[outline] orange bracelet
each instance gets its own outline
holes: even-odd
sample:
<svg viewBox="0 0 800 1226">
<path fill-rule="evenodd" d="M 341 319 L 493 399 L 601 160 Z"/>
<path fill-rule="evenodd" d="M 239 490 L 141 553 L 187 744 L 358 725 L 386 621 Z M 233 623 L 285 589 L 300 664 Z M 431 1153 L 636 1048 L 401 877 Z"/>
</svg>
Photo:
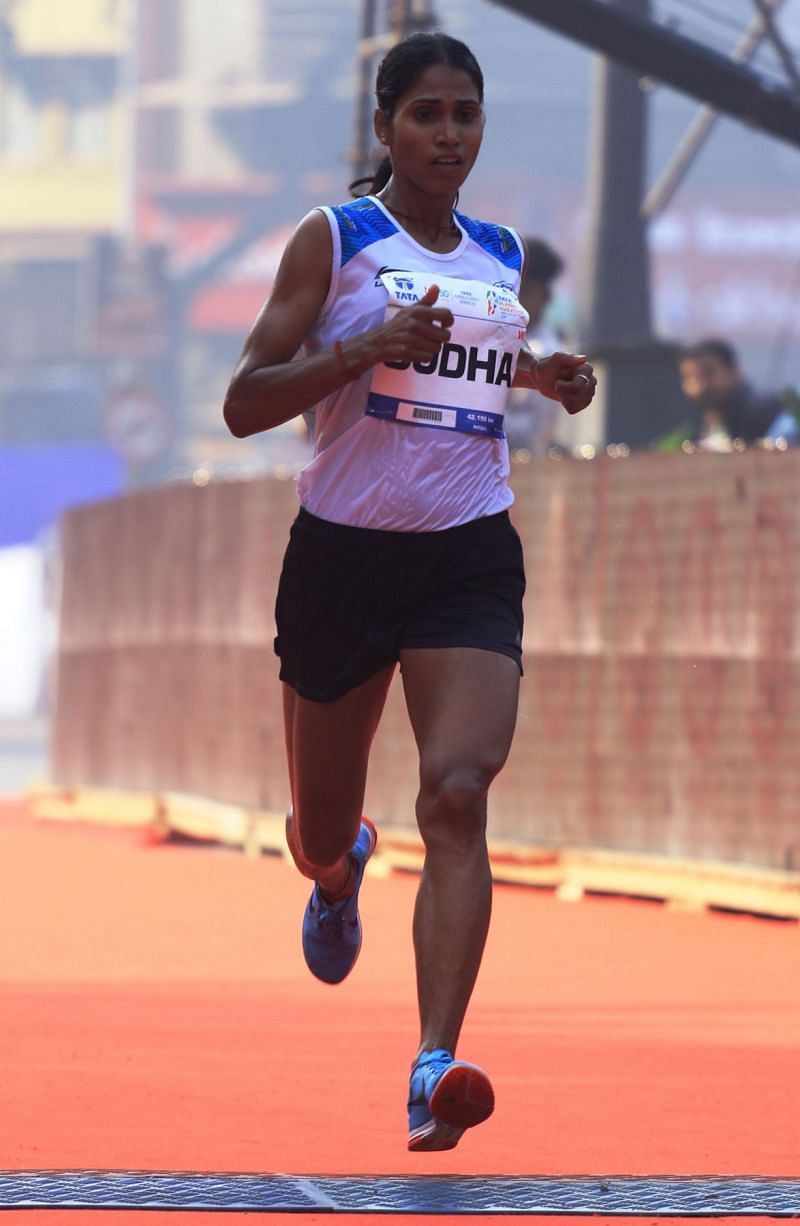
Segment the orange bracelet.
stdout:
<svg viewBox="0 0 800 1226">
<path fill-rule="evenodd" d="M 347 375 L 348 380 L 352 381 L 360 377 L 359 372 L 355 372 L 349 367 L 344 354 L 341 341 L 337 339 L 334 343 L 334 350 L 338 361 L 343 371 Z"/>
</svg>

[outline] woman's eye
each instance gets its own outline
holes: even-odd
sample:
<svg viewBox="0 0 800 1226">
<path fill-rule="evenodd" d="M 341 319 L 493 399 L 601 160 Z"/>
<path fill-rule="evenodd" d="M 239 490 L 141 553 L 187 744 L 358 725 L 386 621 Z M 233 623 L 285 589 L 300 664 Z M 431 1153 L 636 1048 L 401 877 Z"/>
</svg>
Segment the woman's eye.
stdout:
<svg viewBox="0 0 800 1226">
<path fill-rule="evenodd" d="M 428 108 L 417 110 L 416 117 L 419 121 L 427 121 L 431 116 L 431 112 Z"/>
</svg>

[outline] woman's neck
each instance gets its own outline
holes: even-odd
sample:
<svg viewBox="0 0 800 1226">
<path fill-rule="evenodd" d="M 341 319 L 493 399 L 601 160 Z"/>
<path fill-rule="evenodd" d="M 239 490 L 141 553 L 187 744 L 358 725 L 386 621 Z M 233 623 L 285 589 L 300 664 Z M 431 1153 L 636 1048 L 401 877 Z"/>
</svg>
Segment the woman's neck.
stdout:
<svg viewBox="0 0 800 1226">
<path fill-rule="evenodd" d="M 385 208 L 402 223 L 403 228 L 411 232 L 412 236 L 422 236 L 424 244 L 432 247 L 447 243 L 452 249 L 452 241 L 457 238 L 460 242 L 461 233 L 453 217 L 454 198 L 419 198 L 392 188 L 392 180 L 377 196 Z"/>
</svg>

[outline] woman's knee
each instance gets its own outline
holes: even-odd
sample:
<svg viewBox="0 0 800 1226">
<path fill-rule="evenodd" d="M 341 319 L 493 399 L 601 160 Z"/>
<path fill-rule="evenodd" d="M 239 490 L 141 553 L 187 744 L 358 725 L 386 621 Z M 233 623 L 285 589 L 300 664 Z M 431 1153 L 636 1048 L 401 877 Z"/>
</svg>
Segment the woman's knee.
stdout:
<svg viewBox="0 0 800 1226">
<path fill-rule="evenodd" d="M 453 840 L 469 843 L 476 840 L 483 841 L 485 833 L 487 798 L 489 787 L 499 768 L 491 765 L 429 764 L 422 767 L 420 793 L 417 807 L 420 830 L 424 841 L 429 845 L 443 837 L 452 847 Z"/>
</svg>

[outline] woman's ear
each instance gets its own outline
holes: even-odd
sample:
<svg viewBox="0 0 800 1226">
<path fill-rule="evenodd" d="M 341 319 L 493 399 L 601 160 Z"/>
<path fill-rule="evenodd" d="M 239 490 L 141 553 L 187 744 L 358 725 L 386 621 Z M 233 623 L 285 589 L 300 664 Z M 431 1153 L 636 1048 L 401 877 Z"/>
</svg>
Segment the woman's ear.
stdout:
<svg viewBox="0 0 800 1226">
<path fill-rule="evenodd" d="M 375 134 L 379 142 L 384 146 L 388 145 L 388 122 L 384 113 L 380 108 L 376 108 L 374 112 L 373 121 Z"/>
</svg>

